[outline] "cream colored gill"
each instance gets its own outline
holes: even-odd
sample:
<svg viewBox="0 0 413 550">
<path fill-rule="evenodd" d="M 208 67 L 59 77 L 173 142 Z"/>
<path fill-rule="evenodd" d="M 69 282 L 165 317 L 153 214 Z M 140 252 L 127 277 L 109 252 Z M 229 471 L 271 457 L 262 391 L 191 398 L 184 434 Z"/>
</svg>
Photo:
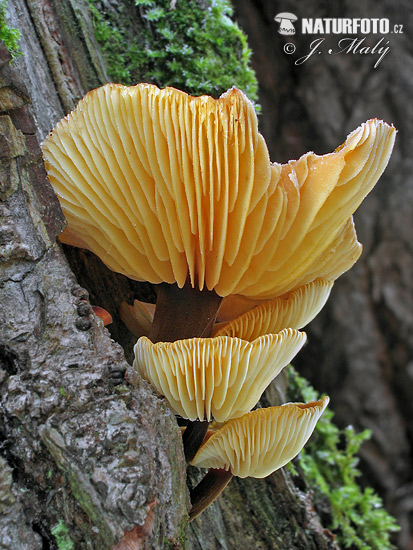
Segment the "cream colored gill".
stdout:
<svg viewBox="0 0 413 550">
<path fill-rule="evenodd" d="M 286 464 L 298 454 L 310 437 L 318 420 L 329 402 L 329 397 L 325 397 L 318 401 L 305 404 L 299 403 L 289 403 L 281 406 L 255 410 L 240 417 L 229 421 L 212 435 L 200 448 L 192 461 L 192 465 L 205 468 L 212 468 L 230 470 L 235 476 L 263 478 L 269 475 Z"/>
<path fill-rule="evenodd" d="M 220 422 L 243 414 L 251 409 L 257 402 L 268 385 L 291 360 L 303 345 L 306 338 L 305 334 L 292 329 L 285 329 L 278 334 L 263 336 L 250 343 L 236 338 L 223 337 L 213 338 L 196 338 L 168 343 L 153 344 L 148 338 L 143 337 L 139 339 L 135 347 L 135 356 L 134 367 L 161 395 L 165 396 L 174 412 L 191 420 L 210 420 L 214 418 Z"/>
</svg>

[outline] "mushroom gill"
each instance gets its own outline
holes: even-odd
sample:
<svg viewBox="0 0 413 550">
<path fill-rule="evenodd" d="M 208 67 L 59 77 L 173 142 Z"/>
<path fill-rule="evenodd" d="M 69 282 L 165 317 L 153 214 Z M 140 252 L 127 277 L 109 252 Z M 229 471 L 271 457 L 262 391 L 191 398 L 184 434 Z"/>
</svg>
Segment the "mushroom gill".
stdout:
<svg viewBox="0 0 413 550">
<path fill-rule="evenodd" d="M 352 214 L 383 172 L 393 146 L 395 129 L 376 119 L 359 126 L 335 152 L 321 156 L 309 153 L 285 165 L 271 164 L 264 139 L 258 132 L 254 107 L 241 91 L 233 88 L 216 100 L 208 96 L 194 97 L 173 88 L 160 89 L 147 83 L 128 87 L 108 84 L 87 94 L 75 110 L 59 123 L 44 142 L 43 151 L 49 178 L 59 197 L 69 225 L 62 235 L 63 242 L 91 249 L 112 269 L 138 280 L 173 283 L 182 288 L 187 280 L 196 288 L 213 290 L 220 296 L 237 294 L 258 299 L 270 299 L 291 291 L 315 269 L 314 262 L 327 254 Z"/>
<path fill-rule="evenodd" d="M 283 297 L 265 301 L 228 323 L 216 324 L 214 336 L 223 336 L 236 337 L 251 342 L 263 334 L 276 333 L 287 327 L 295 329 L 300 329 L 310 322 L 320 311 L 328 299 L 333 283 L 332 281 L 323 281 L 318 279 L 313 282 L 303 286 Z"/>
<path fill-rule="evenodd" d="M 289 403 L 279 406 L 256 410 L 228 422 L 211 436 L 200 448 L 192 461 L 192 465 L 199 467 L 230 470 L 235 476 L 264 478 L 283 466 L 297 455 L 310 437 L 318 420 L 329 402 L 327 396 L 318 401 L 306 403 Z"/>
<path fill-rule="evenodd" d="M 191 499 L 190 522 L 194 519 L 219 496 L 234 475 L 244 478 L 249 477 L 263 478 L 269 475 L 286 464 L 298 454 L 311 435 L 318 420 L 329 402 L 327 396 L 318 401 L 306 403 L 289 403 L 281 406 L 255 410 L 228 422 L 209 437 L 200 448 L 191 461 L 191 465 L 210 469 L 202 481 L 191 490 Z"/>
<path fill-rule="evenodd" d="M 134 367 L 142 376 L 152 384 L 161 395 L 165 396 L 172 410 L 183 417 L 192 420 L 209 421 L 213 418 L 220 422 L 243 415 L 255 406 L 267 386 L 291 360 L 301 348 L 306 338 L 306 334 L 292 329 L 286 329 L 277 334 L 263 336 L 250 343 L 239 339 L 223 336 L 215 338 L 194 338 L 171 343 L 161 342 L 154 344 L 146 337 L 141 337 L 136 344 Z"/>
</svg>

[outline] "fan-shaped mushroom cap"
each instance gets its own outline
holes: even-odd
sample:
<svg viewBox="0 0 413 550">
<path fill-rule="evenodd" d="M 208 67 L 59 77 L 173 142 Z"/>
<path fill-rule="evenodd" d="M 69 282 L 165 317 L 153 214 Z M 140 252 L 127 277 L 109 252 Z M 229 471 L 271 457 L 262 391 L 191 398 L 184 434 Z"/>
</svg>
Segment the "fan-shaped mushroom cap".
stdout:
<svg viewBox="0 0 413 550">
<path fill-rule="evenodd" d="M 319 418 L 329 402 L 329 398 L 325 397 L 318 401 L 305 404 L 299 403 L 289 403 L 281 406 L 255 410 L 239 418 L 231 420 L 208 439 L 199 450 L 191 463 L 199 467 L 231 470 L 234 475 L 241 477 L 253 477 L 260 478 L 265 477 L 286 464 L 297 455 L 310 437 Z"/>
<path fill-rule="evenodd" d="M 286 329 L 275 335 L 267 335 L 259 338 L 251 343 L 235 338 L 223 337 L 180 340 L 172 343 L 162 342 L 154 344 L 146 337 L 140 338 L 135 347 L 135 355 L 134 368 L 164 396 L 175 413 L 191 420 L 209 420 L 213 417 L 220 422 L 242 415 L 253 408 L 258 401 L 266 387 L 291 360 L 303 345 L 306 338 L 306 334 L 290 329 Z"/>
<path fill-rule="evenodd" d="M 350 227 L 345 228 L 351 215 L 377 181 L 387 164 L 395 139 L 395 129 L 375 118 L 363 124 L 349 135 L 345 143 L 333 153 L 321 156 L 309 153 L 285 165 L 273 164 L 270 188 L 275 190 L 269 197 L 266 213 L 273 212 L 272 222 L 266 225 L 270 239 L 257 242 L 251 263 L 255 269 L 246 268 L 241 279 L 235 283 L 233 278 L 229 294 L 239 294 L 260 299 L 269 299 L 283 294 L 308 281 L 309 273 L 313 273 L 312 279 L 320 277 L 312 272 L 321 268 L 319 260 L 325 261 L 343 231 L 350 232 Z M 219 294 L 221 286 L 226 286 L 226 279 L 223 273 L 216 290 Z"/>
<path fill-rule="evenodd" d="M 359 257 L 362 251 L 362 245 L 357 241 L 357 237 L 352 217 L 351 217 L 329 247 L 324 250 L 322 254 L 315 259 L 311 266 L 305 273 L 291 283 L 291 288 L 288 293 L 278 297 L 284 299 L 289 296 L 291 292 L 296 291 L 302 292 L 302 287 L 317 280 L 331 283 L 343 273 L 352 267 Z M 223 327 L 223 323 L 228 322 L 240 316 L 249 311 L 256 306 L 265 303 L 265 301 L 238 295 L 230 295 L 223 299 L 217 316 L 217 320 Z"/>
<path fill-rule="evenodd" d="M 184 284 L 188 277 L 194 287 L 213 289 L 222 297 L 234 293 L 269 299 L 291 290 L 293 281 L 303 277 L 315 258 L 327 250 L 347 220 L 380 176 L 389 158 L 394 138 L 394 129 L 377 120 L 369 121 L 350 135 L 343 147 L 333 153 L 321 157 L 310 153 L 286 165 L 270 165 L 268 151 L 263 137 L 258 133 L 256 116 L 251 102 L 237 89 L 232 89 L 217 100 L 207 96 L 193 97 L 172 88 L 161 90 L 152 85 L 142 84 L 130 87 L 108 84 L 87 94 L 74 111 L 58 123 L 44 143 L 43 150 L 49 178 L 60 199 L 68 224 L 62 238 L 63 242 L 91 249 L 112 269 L 138 280 Z"/>
<path fill-rule="evenodd" d="M 218 327 L 213 336 L 222 336 L 237 337 L 251 342 L 260 336 L 271 333 L 277 333 L 287 327 L 295 329 L 300 329 L 310 322 L 321 310 L 327 300 L 333 285 L 332 281 L 317 280 L 300 288 L 283 298 L 278 298 L 264 302 L 228 323 Z"/>
<path fill-rule="evenodd" d="M 142 84 L 131 87 L 109 84 L 87 94 L 74 111 L 59 123 L 46 140 L 43 149 L 49 177 L 58 194 L 68 221 L 68 228 L 63 236 L 65 242 L 90 249 L 99 255 L 109 267 L 134 279 L 183 284 L 189 275 L 193 284 L 203 288 L 206 278 L 208 287 L 212 289 L 218 281 L 223 262 L 232 263 L 238 253 L 248 212 L 256 207 L 266 192 L 270 178 L 269 155 L 263 138 L 257 131 L 257 121 L 252 103 L 235 87 L 217 100 L 207 96 L 193 97 L 170 87 L 162 90 L 152 85 Z"/>
</svg>

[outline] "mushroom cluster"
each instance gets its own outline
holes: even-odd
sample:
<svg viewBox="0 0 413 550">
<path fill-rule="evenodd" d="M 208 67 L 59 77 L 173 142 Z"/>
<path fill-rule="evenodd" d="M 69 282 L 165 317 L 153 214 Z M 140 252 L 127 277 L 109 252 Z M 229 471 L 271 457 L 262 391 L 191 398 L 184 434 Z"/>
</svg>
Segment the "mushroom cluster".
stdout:
<svg viewBox="0 0 413 550">
<path fill-rule="evenodd" d="M 389 160 L 395 137 L 394 128 L 374 118 L 358 127 L 335 152 L 321 156 L 310 152 L 284 165 L 270 162 L 267 146 L 258 129 L 254 107 L 239 89 L 231 89 L 217 100 L 207 96 L 192 97 L 176 89 L 144 84 L 130 87 L 108 84 L 87 94 L 72 113 L 57 124 L 42 147 L 49 178 L 60 200 L 68 223 L 60 241 L 91 250 L 111 269 L 136 280 L 157 284 L 157 306 L 135 302 L 133 307 L 123 304 L 124 321 L 138 336 L 134 367 L 168 402 L 174 413 L 189 421 L 183 437 L 187 462 L 211 470 L 191 494 L 193 519 L 220 493 L 233 475 L 265 477 L 299 454 L 328 402 L 328 398 L 306 404 L 290 404 L 252 411 L 265 389 L 306 342 L 302 329 L 324 306 L 335 279 L 354 264 L 361 252 L 351 216 L 377 181 Z M 212 419 L 224 424 L 217 431 L 207 430 Z"/>
</svg>

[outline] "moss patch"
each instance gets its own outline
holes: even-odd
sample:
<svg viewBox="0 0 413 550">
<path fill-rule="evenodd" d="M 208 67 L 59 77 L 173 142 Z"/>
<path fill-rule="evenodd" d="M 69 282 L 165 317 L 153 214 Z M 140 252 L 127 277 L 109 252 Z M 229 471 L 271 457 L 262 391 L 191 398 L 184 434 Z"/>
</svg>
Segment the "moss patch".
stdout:
<svg viewBox="0 0 413 550">
<path fill-rule="evenodd" d="M 235 86 L 244 91 L 251 100 L 256 101 L 258 85 L 255 74 L 250 65 L 251 52 L 247 44 L 247 38 L 232 19 L 232 8 L 227 0 L 184 1 L 158 0 L 135 0 L 136 15 L 141 23 L 141 32 L 131 40 L 120 23 L 119 15 L 105 11 L 100 0 L 88 0 L 94 19 L 96 37 L 106 58 L 110 79 L 128 85 L 143 81 L 156 84 L 161 87 L 170 85 L 194 95 L 208 94 L 217 97 L 231 87 Z"/>
<path fill-rule="evenodd" d="M 7 0 L 2 0 L 0 3 L 0 38 L 4 43 L 6 47 L 12 56 L 12 59 L 20 55 L 23 55 L 19 47 L 19 42 L 21 34 L 19 29 L 9 27 L 6 20 L 6 12 Z"/>
<path fill-rule="evenodd" d="M 62 520 L 61 520 L 50 530 L 56 539 L 57 546 L 58 550 L 76 550 L 73 542 L 70 538 L 68 529 Z"/>
<path fill-rule="evenodd" d="M 370 488 L 363 488 L 356 482 L 360 473 L 357 468 L 359 460 L 357 455 L 363 442 L 371 436 L 369 429 L 357 434 L 351 426 L 341 431 L 333 422 L 333 412 L 328 408 L 318 422 L 312 437 L 300 454 L 295 464 L 302 473 L 309 486 L 314 492 L 314 499 L 319 510 L 328 507 L 331 511 L 329 528 L 336 534 L 339 547 L 378 550 L 395 548 L 390 542 L 391 533 L 399 530 L 394 518 L 384 509 L 381 498 Z M 289 383 L 287 399 L 309 401 L 320 399 L 318 393 L 291 367 L 289 371 Z M 292 474 L 297 472 L 292 464 L 289 469 Z"/>
</svg>

